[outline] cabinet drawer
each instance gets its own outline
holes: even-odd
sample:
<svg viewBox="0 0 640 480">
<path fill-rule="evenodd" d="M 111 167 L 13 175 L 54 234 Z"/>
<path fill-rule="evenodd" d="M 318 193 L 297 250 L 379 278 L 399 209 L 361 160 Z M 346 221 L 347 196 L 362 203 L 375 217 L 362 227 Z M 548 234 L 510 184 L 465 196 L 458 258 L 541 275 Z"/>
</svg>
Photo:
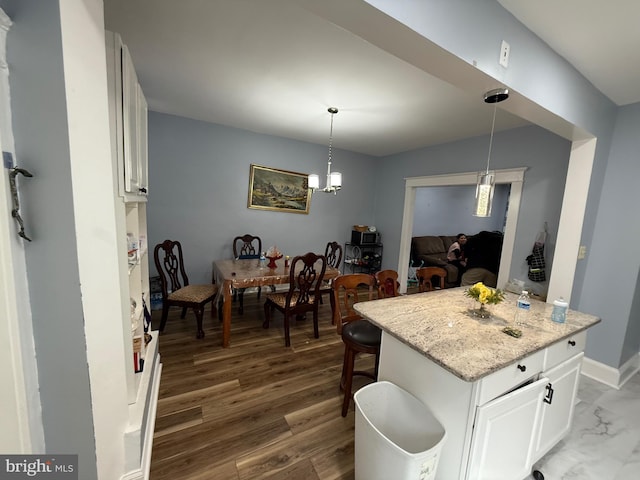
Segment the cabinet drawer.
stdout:
<svg viewBox="0 0 640 480">
<path fill-rule="evenodd" d="M 545 351 L 545 358 L 543 370 L 547 370 L 575 355 L 585 350 L 587 330 L 585 330 L 570 337 L 560 341 L 548 347 Z"/>
<path fill-rule="evenodd" d="M 542 370 L 545 355 L 545 351 L 541 350 L 522 359 L 487 376 L 480 380 L 479 391 L 479 396 L 477 405 L 482 405 L 491 400 L 513 389 L 533 377 L 538 375 Z"/>
</svg>

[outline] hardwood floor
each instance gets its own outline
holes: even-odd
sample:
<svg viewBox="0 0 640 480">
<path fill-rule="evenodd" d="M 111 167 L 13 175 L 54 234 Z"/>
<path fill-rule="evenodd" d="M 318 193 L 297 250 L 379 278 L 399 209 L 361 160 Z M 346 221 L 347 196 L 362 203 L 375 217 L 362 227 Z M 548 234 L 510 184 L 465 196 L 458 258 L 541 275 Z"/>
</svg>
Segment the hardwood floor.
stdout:
<svg viewBox="0 0 640 480">
<path fill-rule="evenodd" d="M 320 308 L 320 339 L 314 339 L 311 318 L 294 323 L 291 328 L 291 348 L 285 348 L 281 314 L 275 312 L 269 330 L 262 329 L 264 293 L 259 300 L 249 292 L 245 294 L 243 315 L 238 314 L 237 302 L 233 306 L 231 346 L 225 350 L 221 346 L 221 325 L 218 318 L 205 317 L 205 338 L 197 341 L 195 317 L 190 310 L 182 321 L 178 307 L 172 310 L 164 332 L 160 337 L 159 348 L 163 364 L 151 466 L 151 480 L 302 479 L 352 479 L 354 475 L 354 403 L 345 419 L 341 415 L 342 394 L 339 389 L 344 345 L 331 322 L 331 311 L 328 299 Z M 359 369 L 373 369 L 373 356 L 362 356 L 357 365 Z M 159 311 L 153 313 L 153 326 L 159 326 Z"/>
</svg>

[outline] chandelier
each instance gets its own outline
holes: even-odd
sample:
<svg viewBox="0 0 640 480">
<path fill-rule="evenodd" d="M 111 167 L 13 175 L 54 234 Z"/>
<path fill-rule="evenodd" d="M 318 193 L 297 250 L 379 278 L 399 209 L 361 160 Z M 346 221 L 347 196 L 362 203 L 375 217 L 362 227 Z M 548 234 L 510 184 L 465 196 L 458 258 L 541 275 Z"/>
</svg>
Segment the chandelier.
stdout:
<svg viewBox="0 0 640 480">
<path fill-rule="evenodd" d="M 321 189 L 320 187 L 319 176 L 316 174 L 310 174 L 308 177 L 308 185 L 314 192 L 318 191 L 337 194 L 337 191 L 341 189 L 342 175 L 338 172 L 331 172 L 332 156 L 332 145 L 333 123 L 333 116 L 338 113 L 338 109 L 334 107 L 329 107 L 328 111 L 331 115 L 329 142 L 329 148 L 326 181 L 326 186 Z"/>
<path fill-rule="evenodd" d="M 485 103 L 494 103 L 494 108 L 486 170 L 478 173 L 475 202 L 473 211 L 473 215 L 479 217 L 490 217 L 494 192 L 495 182 L 495 172 L 490 170 L 490 162 L 493 138 L 495 126 L 495 120 L 497 108 L 497 103 L 504 101 L 509 97 L 509 91 L 505 88 L 500 88 L 485 92 L 484 99 Z"/>
</svg>

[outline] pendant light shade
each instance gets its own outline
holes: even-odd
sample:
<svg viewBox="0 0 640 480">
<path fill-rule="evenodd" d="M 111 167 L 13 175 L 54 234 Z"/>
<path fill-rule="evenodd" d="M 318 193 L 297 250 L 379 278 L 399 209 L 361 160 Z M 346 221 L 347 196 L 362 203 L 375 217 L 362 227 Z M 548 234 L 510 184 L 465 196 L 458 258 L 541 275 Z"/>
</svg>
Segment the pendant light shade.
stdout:
<svg viewBox="0 0 640 480">
<path fill-rule="evenodd" d="M 319 176 L 316 174 L 310 174 L 308 177 L 308 187 L 314 190 L 318 190 L 320 185 L 319 180 Z"/>
<path fill-rule="evenodd" d="M 486 92 L 484 98 L 485 103 L 494 103 L 494 108 L 489 147 L 486 170 L 478 173 L 475 203 L 473 211 L 473 215 L 479 217 L 490 217 L 494 192 L 495 182 L 495 172 L 489 171 L 493 138 L 495 126 L 495 120 L 497 108 L 497 103 L 504 101 L 510 96 L 507 88 L 500 88 Z"/>
<path fill-rule="evenodd" d="M 493 171 L 488 172 L 479 172 L 478 174 L 475 204 L 473 214 L 474 216 L 483 217 L 490 217 L 491 215 L 492 203 L 494 191 L 495 179 L 495 175 Z"/>
<path fill-rule="evenodd" d="M 338 113 L 338 109 L 334 107 L 330 107 L 328 111 L 331 115 L 329 142 L 329 150 L 327 167 L 326 184 L 324 188 L 320 188 L 320 182 L 318 174 L 310 174 L 308 177 L 308 187 L 314 191 L 318 191 L 337 194 L 337 191 L 341 189 L 342 181 L 342 175 L 338 172 L 331 172 L 332 156 L 332 143 L 333 121 L 334 115 Z"/>
</svg>

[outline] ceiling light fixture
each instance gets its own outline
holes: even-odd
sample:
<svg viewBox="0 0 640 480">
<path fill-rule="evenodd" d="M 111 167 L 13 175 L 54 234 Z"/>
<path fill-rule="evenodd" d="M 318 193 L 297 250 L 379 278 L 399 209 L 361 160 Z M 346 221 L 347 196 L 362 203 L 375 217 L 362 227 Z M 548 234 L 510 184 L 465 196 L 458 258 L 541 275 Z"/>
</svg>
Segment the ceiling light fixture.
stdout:
<svg viewBox="0 0 640 480">
<path fill-rule="evenodd" d="M 497 103 L 504 101 L 509 97 L 509 91 L 505 88 L 501 88 L 487 91 L 484 96 L 485 103 L 494 103 L 494 108 L 486 170 L 478 173 L 476 193 L 473 215 L 479 217 L 490 217 L 494 192 L 495 182 L 495 172 L 489 170 L 494 131 L 495 127 L 495 120 L 497 108 Z"/>
<path fill-rule="evenodd" d="M 332 145 L 333 123 L 333 116 L 338 113 L 338 109 L 334 107 L 329 107 L 328 111 L 331 115 L 328 162 L 327 167 L 326 186 L 320 190 L 319 176 L 316 174 L 310 174 L 308 177 L 308 185 L 314 192 L 318 191 L 337 194 L 337 191 L 341 189 L 342 175 L 338 172 L 331 172 L 332 156 Z"/>
</svg>

